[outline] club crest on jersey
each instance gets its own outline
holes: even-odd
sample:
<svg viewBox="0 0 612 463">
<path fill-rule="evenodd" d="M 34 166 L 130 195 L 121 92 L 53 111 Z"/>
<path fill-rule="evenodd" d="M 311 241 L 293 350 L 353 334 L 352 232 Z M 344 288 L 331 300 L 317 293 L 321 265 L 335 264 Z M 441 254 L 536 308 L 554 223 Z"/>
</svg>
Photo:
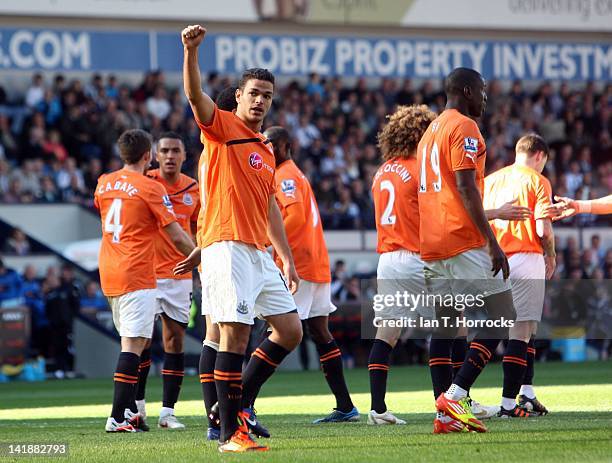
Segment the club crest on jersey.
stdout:
<svg viewBox="0 0 612 463">
<path fill-rule="evenodd" d="M 183 196 L 183 203 L 188 206 L 194 205 L 193 204 L 193 200 L 192 196 L 188 193 L 185 193 Z"/>
<path fill-rule="evenodd" d="M 287 180 L 282 180 L 281 185 L 281 191 L 287 196 L 293 198 L 295 198 L 296 186 L 296 184 L 295 180 L 291 179 L 285 179 Z"/>
<path fill-rule="evenodd" d="M 464 149 L 466 152 L 476 154 L 478 151 L 478 139 L 469 137 L 465 137 L 464 140 Z"/>
<path fill-rule="evenodd" d="M 249 309 L 247 304 L 246 301 L 243 301 L 239 302 L 236 309 L 239 314 L 248 314 Z"/>
<path fill-rule="evenodd" d="M 254 170 L 258 171 L 262 169 L 263 165 L 263 160 L 262 156 L 258 153 L 256 152 L 252 152 L 249 156 L 249 164 Z"/>
</svg>

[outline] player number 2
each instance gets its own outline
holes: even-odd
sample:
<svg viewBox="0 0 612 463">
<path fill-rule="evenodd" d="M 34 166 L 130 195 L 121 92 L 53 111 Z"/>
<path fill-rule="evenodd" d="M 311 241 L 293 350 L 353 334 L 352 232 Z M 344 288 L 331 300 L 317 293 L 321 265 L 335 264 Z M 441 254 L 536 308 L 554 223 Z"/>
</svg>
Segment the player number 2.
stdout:
<svg viewBox="0 0 612 463">
<path fill-rule="evenodd" d="M 121 215 L 122 199 L 117 198 L 113 200 L 113 201 L 106 215 L 105 222 L 105 232 L 113 234 L 112 243 L 120 243 L 120 235 L 122 228 L 121 219 Z"/>
<path fill-rule="evenodd" d="M 381 225 L 392 225 L 396 223 L 396 215 L 392 215 L 395 198 L 395 194 L 394 187 L 391 181 L 387 180 L 383 180 L 380 184 L 381 191 L 385 190 L 389 192 L 389 197 L 387 205 L 384 210 L 381 219 Z"/>
<path fill-rule="evenodd" d="M 437 180 L 432 183 L 433 188 L 435 193 L 441 191 L 441 179 L 440 166 L 439 151 L 437 143 L 434 143 L 430 155 L 430 162 L 433 173 L 437 176 Z M 422 153 L 422 162 L 420 176 L 420 183 L 419 192 L 427 192 L 427 171 L 426 167 L 427 157 L 427 146 L 424 146 Z"/>
</svg>

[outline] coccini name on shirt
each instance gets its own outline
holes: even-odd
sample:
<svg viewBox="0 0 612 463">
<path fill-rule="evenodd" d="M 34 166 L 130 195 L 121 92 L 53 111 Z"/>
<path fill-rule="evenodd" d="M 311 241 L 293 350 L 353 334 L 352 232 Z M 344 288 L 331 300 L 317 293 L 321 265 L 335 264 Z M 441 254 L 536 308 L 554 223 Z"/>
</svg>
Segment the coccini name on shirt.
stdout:
<svg viewBox="0 0 612 463">
<path fill-rule="evenodd" d="M 117 181 L 113 184 L 107 181 L 106 185 L 102 185 L 98 190 L 99 195 L 109 191 L 122 191 L 127 193 L 131 197 L 135 195 L 138 191 L 138 189 L 134 187 L 128 182 Z"/>
<path fill-rule="evenodd" d="M 377 177 L 378 177 L 384 173 L 394 173 L 398 175 L 402 179 L 403 183 L 406 183 L 412 178 L 411 175 L 405 167 L 397 163 L 387 164 L 383 169 L 378 172 Z"/>
</svg>

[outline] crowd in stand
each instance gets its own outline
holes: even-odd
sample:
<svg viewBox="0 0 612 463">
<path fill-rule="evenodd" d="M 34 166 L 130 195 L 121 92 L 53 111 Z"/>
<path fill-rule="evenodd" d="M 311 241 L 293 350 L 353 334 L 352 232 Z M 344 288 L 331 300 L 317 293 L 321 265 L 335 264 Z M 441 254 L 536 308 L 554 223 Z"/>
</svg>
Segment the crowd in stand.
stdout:
<svg viewBox="0 0 612 463">
<path fill-rule="evenodd" d="M 198 130 L 180 88 L 168 88 L 163 72 L 150 72 L 136 88 L 121 84 L 115 76 L 93 75 L 89 82 L 65 79 L 61 74 L 50 80 L 36 73 L 25 95 L 7 98 L 7 91 L 0 88 L 0 203 L 69 202 L 91 206 L 93 189 L 100 173 L 121 167 L 114 142 L 123 130 L 143 127 L 155 136 L 168 129 L 183 135 L 189 155 L 185 170 L 191 175 L 201 149 Z M 446 97 L 430 80 L 417 87 L 408 78 L 402 82 L 386 79 L 373 88 L 363 79 L 348 87 L 341 78 L 323 79 L 313 73 L 305 85 L 294 81 L 277 89 L 277 97 L 265 125 L 281 124 L 293 134 L 293 156 L 314 185 L 325 229 L 374 228 L 373 207 L 369 190 L 372 176 L 381 162 L 375 136 L 396 106 L 424 102 L 437 112 L 443 109 Z M 481 123 L 488 148 L 487 169 L 493 171 L 513 161 L 513 145 L 520 135 L 530 131 L 540 132 L 553 148 L 545 173 L 552 183 L 554 194 L 586 199 L 612 192 L 612 141 L 611 137 L 612 83 L 604 87 L 589 83 L 575 89 L 564 83 L 557 85 L 544 82 L 533 91 L 526 91 L 520 81 L 514 82 L 506 92 L 499 81 L 489 83 L 487 112 Z M 233 82 L 214 74 L 208 77 L 204 90 L 213 96 Z M 604 223 L 609 219 L 581 216 L 569 221 L 589 225 Z"/>
</svg>

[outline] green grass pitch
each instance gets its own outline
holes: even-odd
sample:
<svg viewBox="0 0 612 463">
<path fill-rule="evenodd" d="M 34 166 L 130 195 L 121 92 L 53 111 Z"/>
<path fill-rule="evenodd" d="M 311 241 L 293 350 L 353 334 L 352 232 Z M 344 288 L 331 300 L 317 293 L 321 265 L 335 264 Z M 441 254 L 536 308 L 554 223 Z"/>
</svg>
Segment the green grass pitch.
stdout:
<svg viewBox="0 0 612 463">
<path fill-rule="evenodd" d="M 362 413 L 361 423 L 312 425 L 310 421 L 329 412 L 334 403 L 321 372 L 278 372 L 264 387 L 257 405 L 260 419 L 271 431 L 270 452 L 245 455 L 219 455 L 215 443 L 206 441 L 200 387 L 196 377 L 186 377 L 176 412 L 188 427 L 183 431 L 163 431 L 153 426 L 149 433 L 111 435 L 103 431 L 105 420 L 109 413 L 112 388 L 112 380 L 78 380 L 28 384 L 22 383 L 0 384 L 0 443 L 33 443 L 68 442 L 70 454 L 68 458 L 14 458 L 13 461 L 142 462 L 201 462 L 231 460 L 293 463 L 362 462 L 506 462 L 553 461 L 559 463 L 612 461 L 612 362 L 593 362 L 577 364 L 549 363 L 536 366 L 536 389 L 539 397 L 552 413 L 542 418 L 509 421 L 496 419 L 488 421 L 490 432 L 485 434 L 466 433 L 449 435 L 432 435 L 433 401 L 428 370 L 424 367 L 396 367 L 391 369 L 387 402 L 390 409 L 409 422 L 406 426 L 367 426 L 364 418 L 369 406 L 369 383 L 367 370 L 357 369 L 345 372 L 355 402 Z M 487 404 L 498 403 L 501 390 L 501 366 L 495 363 L 486 369 L 472 392 L 474 399 Z M 161 397 L 161 380 L 150 377 L 147 393 L 149 424 L 155 425 Z M 12 461 L 1 456 L 0 461 Z"/>
</svg>

